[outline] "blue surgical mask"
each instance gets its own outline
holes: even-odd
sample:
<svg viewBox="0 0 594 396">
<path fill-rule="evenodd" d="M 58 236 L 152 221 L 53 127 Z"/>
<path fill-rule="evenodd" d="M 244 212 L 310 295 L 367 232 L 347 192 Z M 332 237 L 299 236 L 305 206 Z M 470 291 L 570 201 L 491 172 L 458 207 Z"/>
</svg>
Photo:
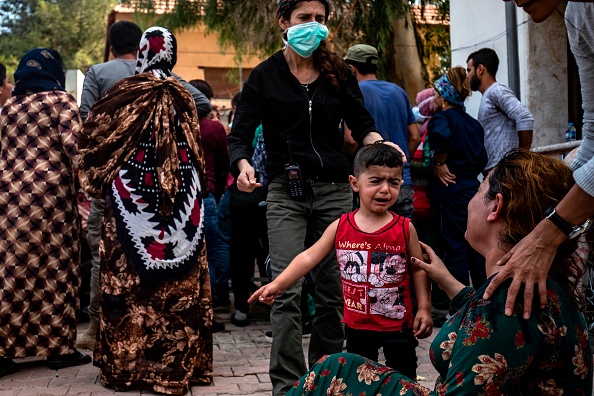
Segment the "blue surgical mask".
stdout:
<svg viewBox="0 0 594 396">
<path fill-rule="evenodd" d="M 310 22 L 306 23 L 295 25 L 286 30 L 287 39 L 283 39 L 284 43 L 290 47 L 299 55 L 304 58 L 309 58 L 312 54 L 319 46 L 322 40 L 326 39 L 328 35 L 328 30 L 326 26 L 316 22 Z"/>
<path fill-rule="evenodd" d="M 422 115 L 421 114 L 419 109 L 420 108 L 416 106 L 412 108 L 413 115 L 415 116 L 415 119 L 417 123 L 422 124 L 425 122 L 426 117 Z"/>
</svg>

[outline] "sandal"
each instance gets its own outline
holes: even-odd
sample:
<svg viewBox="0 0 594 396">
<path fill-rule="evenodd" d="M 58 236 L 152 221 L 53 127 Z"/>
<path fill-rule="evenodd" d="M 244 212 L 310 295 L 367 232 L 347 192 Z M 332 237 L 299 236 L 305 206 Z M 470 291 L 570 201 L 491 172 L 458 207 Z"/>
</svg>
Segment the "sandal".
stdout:
<svg viewBox="0 0 594 396">
<path fill-rule="evenodd" d="M 46 363 L 47 367 L 53 370 L 57 370 L 63 368 L 81 365 L 91 363 L 92 359 L 91 356 L 85 355 L 78 351 L 71 354 L 52 356 L 48 356 Z"/>
<path fill-rule="evenodd" d="M 0 357 L 0 378 L 5 376 L 8 375 L 13 374 L 19 371 L 19 365 L 10 359 L 2 357 Z"/>
</svg>

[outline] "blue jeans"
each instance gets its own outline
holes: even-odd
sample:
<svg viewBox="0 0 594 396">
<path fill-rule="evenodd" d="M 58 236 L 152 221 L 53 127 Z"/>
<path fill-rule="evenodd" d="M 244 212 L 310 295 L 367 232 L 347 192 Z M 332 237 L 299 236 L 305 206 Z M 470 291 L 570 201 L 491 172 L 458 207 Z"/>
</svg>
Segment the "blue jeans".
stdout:
<svg viewBox="0 0 594 396">
<path fill-rule="evenodd" d="M 319 239 L 330 223 L 339 218 L 341 214 L 349 212 L 352 207 L 352 193 L 349 183 L 331 183 L 317 182 L 305 185 L 306 199 L 303 203 L 291 199 L 288 193 L 286 177 L 278 175 L 270 182 L 267 199 L 267 221 L 272 274 L 275 279 L 303 249 L 308 235 L 315 240 Z M 273 337 L 270 362 L 270 376 L 273 387 L 273 396 L 284 395 L 307 370 L 301 339 L 302 333 L 301 290 L 303 281 L 302 279 L 285 290 L 276 298 L 271 311 L 271 324 Z M 316 308 L 311 337 L 308 359 L 310 366 L 324 355 L 342 351 L 344 332 L 342 323 L 343 309 L 341 281 L 334 249 L 316 267 L 312 272 L 316 294 Z"/>
<path fill-rule="evenodd" d="M 227 190 L 219 201 L 217 210 L 218 224 L 217 245 L 217 249 L 215 257 L 216 280 L 213 294 L 224 300 L 229 298 L 230 261 L 230 254 L 232 234 L 232 230 L 230 208 L 230 194 Z"/>
<path fill-rule="evenodd" d="M 217 206 L 214 194 L 210 193 L 203 199 L 204 221 L 204 228 L 208 265 L 211 289 L 214 290 L 216 277 L 215 260 L 217 248 L 218 218 L 217 220 Z"/>
</svg>

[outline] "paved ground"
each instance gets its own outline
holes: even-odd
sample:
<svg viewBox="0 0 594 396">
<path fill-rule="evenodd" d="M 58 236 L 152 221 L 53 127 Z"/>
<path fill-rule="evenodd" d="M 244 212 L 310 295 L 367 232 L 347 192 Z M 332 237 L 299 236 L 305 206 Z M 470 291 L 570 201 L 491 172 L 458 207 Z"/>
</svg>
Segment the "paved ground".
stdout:
<svg viewBox="0 0 594 396">
<path fill-rule="evenodd" d="M 269 330 L 268 311 L 264 308 L 255 306 L 253 310 L 252 325 L 242 328 L 229 324 L 230 313 L 215 313 L 216 319 L 226 324 L 226 331 L 214 334 L 214 382 L 212 386 L 200 387 L 192 387 L 191 395 L 210 396 L 235 395 L 248 395 L 259 396 L 270 395 L 272 389 L 268 374 L 268 368 L 270 353 L 270 343 L 266 341 L 265 332 Z M 22 363 L 22 369 L 17 373 L 0 379 L 0 396 L 85 395 L 100 396 L 111 395 L 115 393 L 101 385 L 98 379 L 98 369 L 91 365 L 67 368 L 56 371 L 48 370 L 40 359 L 24 359 L 16 362 Z M 428 349 L 433 336 L 421 341 L 417 353 L 420 362 L 418 373 L 422 384 L 432 388 L 437 374 L 429 362 Z M 151 392 L 131 391 L 120 395 L 155 394 Z M 88 325 L 81 324 L 78 331 L 84 331 Z M 308 344 L 310 339 L 304 338 L 304 349 Z"/>
</svg>

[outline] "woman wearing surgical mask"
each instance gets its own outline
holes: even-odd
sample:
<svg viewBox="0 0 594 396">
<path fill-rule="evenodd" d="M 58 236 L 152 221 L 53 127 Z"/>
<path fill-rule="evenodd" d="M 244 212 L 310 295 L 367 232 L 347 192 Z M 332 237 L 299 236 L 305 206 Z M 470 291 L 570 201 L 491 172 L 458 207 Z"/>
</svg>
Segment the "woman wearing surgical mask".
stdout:
<svg viewBox="0 0 594 396">
<path fill-rule="evenodd" d="M 329 224 L 340 215 L 352 209 L 352 195 L 348 182 L 349 167 L 339 126 L 343 118 L 359 144 L 370 144 L 381 139 L 372 118 L 363 105 L 363 98 L 355 78 L 338 55 L 330 51 L 325 40 L 328 36 L 326 24 L 330 9 L 327 0 L 280 0 L 277 15 L 284 47 L 254 69 L 245 83 L 229 138 L 231 166 L 241 191 L 251 192 L 259 185 L 251 162 L 253 133 L 261 122 L 268 158 L 266 173 L 270 181 L 267 199 L 267 217 L 272 273 L 275 278 L 304 247 L 318 239 Z M 307 369 L 301 343 L 301 314 L 300 307 L 301 281 L 277 297 L 271 313 L 271 321 L 273 338 L 271 355 L 270 372 L 274 395 L 284 395 Z M 316 320 L 313 327 L 308 358 L 310 365 L 326 354 L 342 350 L 343 339 L 342 316 L 342 296 L 340 276 L 333 253 L 318 268 L 315 278 L 317 295 Z M 245 318 L 245 312 L 235 312 L 235 319 Z"/>
</svg>

